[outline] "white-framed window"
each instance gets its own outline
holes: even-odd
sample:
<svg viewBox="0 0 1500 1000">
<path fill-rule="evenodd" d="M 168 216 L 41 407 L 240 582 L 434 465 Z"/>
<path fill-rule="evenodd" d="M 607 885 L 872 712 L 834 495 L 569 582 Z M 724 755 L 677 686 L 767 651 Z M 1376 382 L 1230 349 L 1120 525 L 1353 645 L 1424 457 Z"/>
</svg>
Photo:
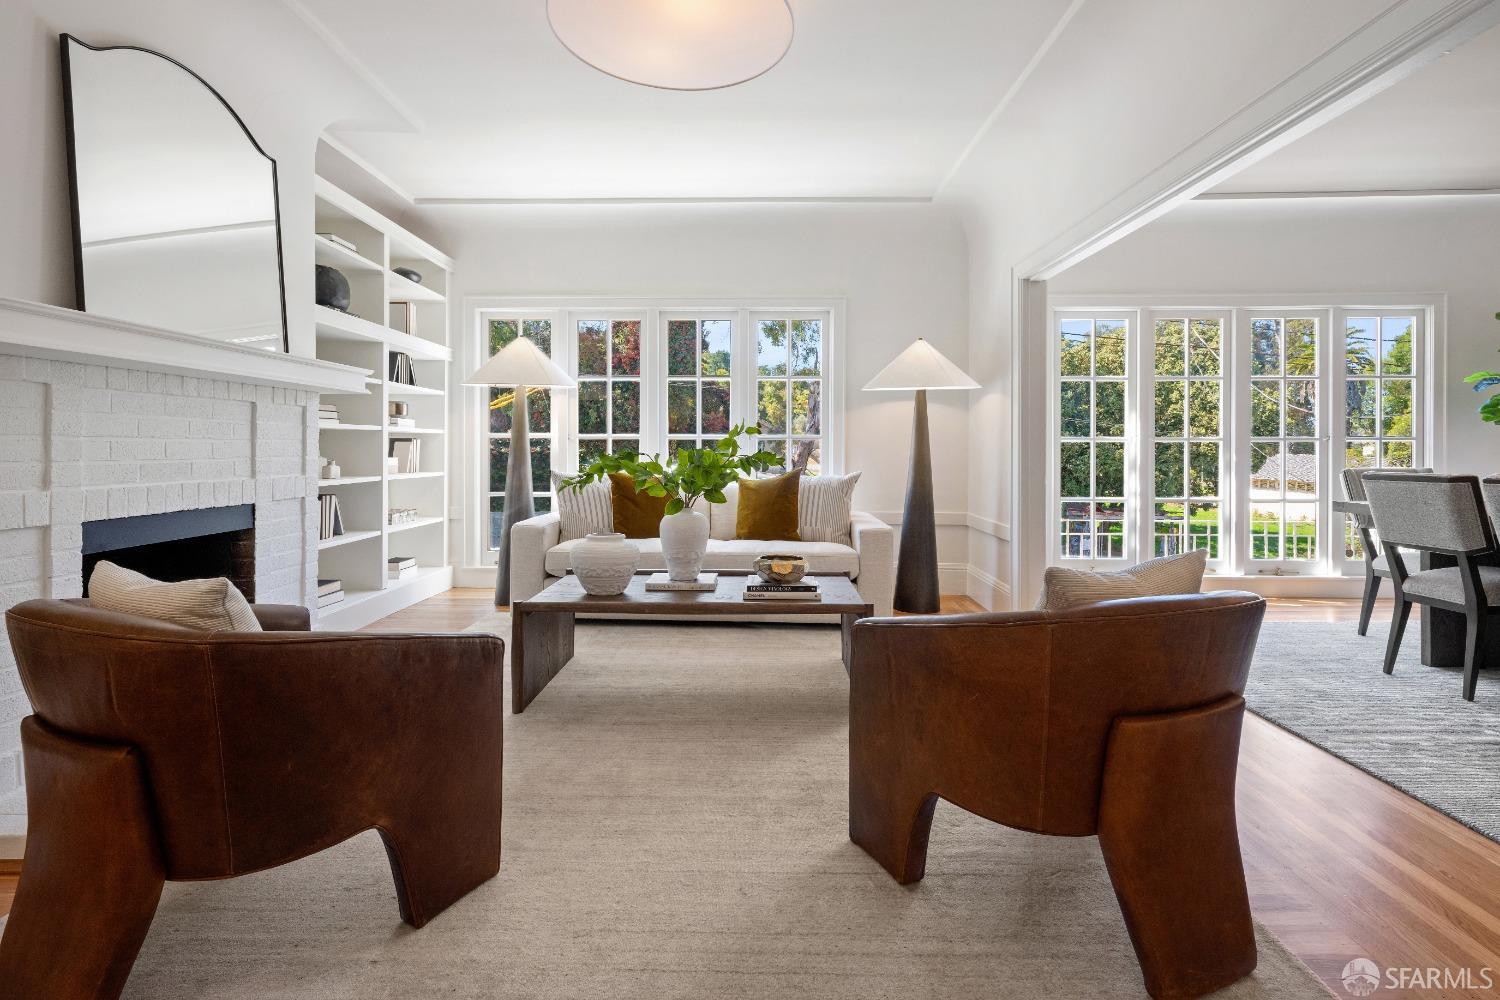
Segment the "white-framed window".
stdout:
<svg viewBox="0 0 1500 1000">
<path fill-rule="evenodd" d="M 763 446 L 813 474 L 842 469 L 842 382 L 837 364 L 837 335 L 844 317 L 841 300 L 705 302 L 692 300 L 570 297 L 516 298 L 488 297 L 466 301 L 474 335 L 464 349 L 471 369 L 518 336 L 527 336 L 577 380 L 576 389 L 531 391 L 529 411 L 533 489 L 539 514 L 552 508 L 551 473 L 571 473 L 606 451 L 670 455 L 679 447 L 709 445 L 733 425 L 762 423 L 763 435 L 746 446 Z M 473 389 L 474 425 L 480 429 L 470 465 L 487 518 L 482 530 L 469 533 L 478 564 L 493 563 L 503 517 L 510 428 L 510 390 Z M 489 401 L 499 398 L 503 407 L 491 411 Z"/>
<path fill-rule="evenodd" d="M 1436 436 L 1428 360 L 1441 300 L 1391 298 L 1375 308 L 1354 305 L 1274 306 L 1271 296 L 1215 299 L 1185 296 L 1179 302 L 1063 296 L 1053 301 L 1049 381 L 1052 386 L 1049 560 L 1111 564 L 1206 548 L 1212 572 L 1236 575 L 1330 575 L 1363 573 L 1357 539 L 1330 505 L 1342 496 L 1341 473 L 1345 467 L 1415 467 L 1430 464 Z"/>
</svg>

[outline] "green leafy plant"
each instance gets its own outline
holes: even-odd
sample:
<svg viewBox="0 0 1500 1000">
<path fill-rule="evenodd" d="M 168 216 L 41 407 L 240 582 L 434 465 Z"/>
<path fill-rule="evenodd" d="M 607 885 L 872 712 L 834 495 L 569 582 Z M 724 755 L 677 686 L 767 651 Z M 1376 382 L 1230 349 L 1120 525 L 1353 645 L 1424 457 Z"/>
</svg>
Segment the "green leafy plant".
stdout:
<svg viewBox="0 0 1500 1000">
<path fill-rule="evenodd" d="M 1486 392 L 1500 386 L 1500 372 L 1492 371 L 1478 371 L 1466 377 L 1465 384 L 1472 384 L 1476 392 Z M 1483 421 L 1500 425 L 1500 394 L 1490 396 L 1480 407 L 1479 412 Z M 1496 313 L 1496 319 L 1500 321 L 1500 313 Z"/>
<path fill-rule="evenodd" d="M 766 450 L 740 455 L 741 435 L 759 435 L 759 425 L 737 425 L 729 429 L 711 448 L 679 448 L 670 461 L 663 462 L 660 455 L 644 456 L 629 451 L 603 455 L 574 475 L 562 481 L 562 488 L 575 491 L 612 473 L 622 472 L 631 476 L 637 492 L 668 500 L 665 510 L 667 516 L 678 513 L 701 498 L 713 503 L 726 503 L 725 488 L 751 473 L 763 471 L 780 462 L 780 456 Z"/>
</svg>

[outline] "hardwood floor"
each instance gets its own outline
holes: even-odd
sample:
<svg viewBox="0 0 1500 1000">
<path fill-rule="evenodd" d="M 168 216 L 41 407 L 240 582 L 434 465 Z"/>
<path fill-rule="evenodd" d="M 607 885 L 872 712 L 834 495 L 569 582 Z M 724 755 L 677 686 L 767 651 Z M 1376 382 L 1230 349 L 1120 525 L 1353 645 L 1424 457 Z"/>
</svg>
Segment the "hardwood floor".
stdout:
<svg viewBox="0 0 1500 1000">
<path fill-rule="evenodd" d="M 1254 913 L 1339 996 L 1344 996 L 1339 974 L 1350 959 L 1365 956 L 1384 969 L 1404 967 L 1485 970 L 1500 984 L 1500 846 L 1368 775 L 1258 717 L 1249 716 L 1245 726 L 1238 791 L 1240 831 Z M 492 610 L 490 591 L 458 588 L 372 624 L 368 631 L 459 631 Z M 1351 632 L 1359 608 L 1350 600 L 1272 599 L 1268 620 L 1348 622 Z M 1497 995 L 1477 981 L 1474 989 L 1438 988 L 1378 993 L 1446 1000 L 1479 1000 Z M 0 914 L 8 911 L 16 879 L 16 864 L 0 862 Z M 943 598 L 946 613 L 981 610 L 965 597 Z M 1388 601 L 1377 609 L 1371 633 L 1384 632 L 1391 614 Z"/>
</svg>

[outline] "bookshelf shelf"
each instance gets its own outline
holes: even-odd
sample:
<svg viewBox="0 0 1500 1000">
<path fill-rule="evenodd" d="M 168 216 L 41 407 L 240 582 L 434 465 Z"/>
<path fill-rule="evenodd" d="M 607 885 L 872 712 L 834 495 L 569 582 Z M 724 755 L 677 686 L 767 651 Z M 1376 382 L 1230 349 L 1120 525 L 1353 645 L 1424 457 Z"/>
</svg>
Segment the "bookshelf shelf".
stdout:
<svg viewBox="0 0 1500 1000">
<path fill-rule="evenodd" d="M 336 495 L 344 525 L 381 525 L 319 541 L 318 577 L 342 582 L 345 598 L 316 612 L 319 629 L 354 629 L 451 587 L 446 516 L 429 516 L 389 525 L 388 511 L 397 507 L 435 513 L 448 510 L 450 487 L 446 441 L 452 352 L 447 343 L 452 262 L 445 254 L 320 177 L 315 182 L 314 248 L 317 262 L 342 271 L 350 286 L 349 312 L 315 306 L 316 356 L 367 369 L 366 392 L 324 396 L 323 404 L 337 407 L 338 422 L 319 425 L 319 455 L 337 463 L 346 475 L 318 481 L 319 492 Z M 430 438 L 416 473 L 385 472 L 393 439 Z M 395 353 L 408 354 L 419 386 L 387 381 Z M 394 554 L 416 559 L 418 571 L 400 580 L 388 579 L 386 561 Z M 389 427 L 389 403 L 402 400 L 417 428 Z M 411 267 L 423 275 L 420 285 L 394 272 L 397 267 Z M 315 233 L 331 233 L 358 246 L 357 252 Z"/>
</svg>

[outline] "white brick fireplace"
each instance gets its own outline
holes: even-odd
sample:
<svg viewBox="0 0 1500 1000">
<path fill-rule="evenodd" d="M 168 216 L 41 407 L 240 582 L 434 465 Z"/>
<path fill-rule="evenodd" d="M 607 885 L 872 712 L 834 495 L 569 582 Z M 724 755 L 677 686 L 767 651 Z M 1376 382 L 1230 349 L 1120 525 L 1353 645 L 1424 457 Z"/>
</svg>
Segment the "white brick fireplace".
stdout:
<svg viewBox="0 0 1500 1000">
<path fill-rule="evenodd" d="M 84 522 L 253 503 L 256 600 L 268 603 L 308 604 L 315 587 L 317 564 L 317 389 L 363 385 L 364 372 L 325 363 L 209 344 L 49 307 L 0 302 L 0 610 L 32 598 L 81 596 Z M 18 722 L 30 712 L 8 642 L 0 631 L 0 857 L 9 856 L 25 818 Z"/>
</svg>

